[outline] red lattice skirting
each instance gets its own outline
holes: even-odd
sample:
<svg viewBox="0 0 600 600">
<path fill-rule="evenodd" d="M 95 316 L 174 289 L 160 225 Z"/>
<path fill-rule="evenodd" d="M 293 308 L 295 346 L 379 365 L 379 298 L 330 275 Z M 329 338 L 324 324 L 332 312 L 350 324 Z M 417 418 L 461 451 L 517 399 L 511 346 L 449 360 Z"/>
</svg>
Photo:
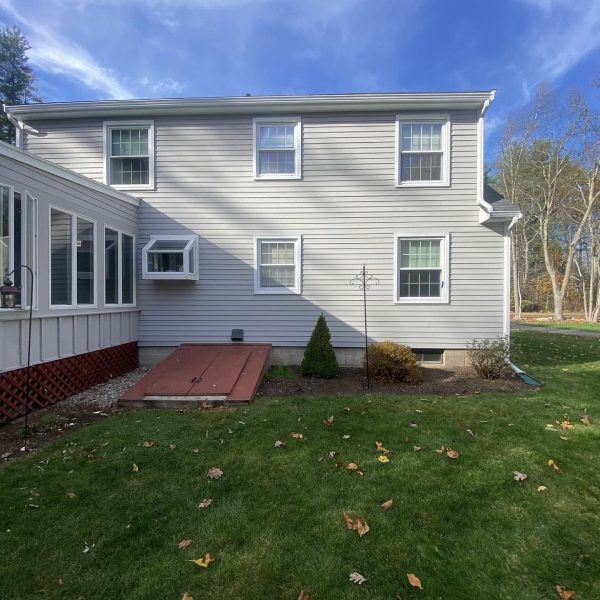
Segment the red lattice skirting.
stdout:
<svg viewBox="0 0 600 600">
<path fill-rule="evenodd" d="M 29 404 L 30 410 L 46 407 L 112 378 L 125 374 L 138 367 L 138 351 L 137 342 L 129 343 L 75 356 L 39 364 L 32 366 L 30 370 L 30 385 Z M 0 373 L 0 423 L 5 423 L 25 414 L 26 368 Z"/>
</svg>

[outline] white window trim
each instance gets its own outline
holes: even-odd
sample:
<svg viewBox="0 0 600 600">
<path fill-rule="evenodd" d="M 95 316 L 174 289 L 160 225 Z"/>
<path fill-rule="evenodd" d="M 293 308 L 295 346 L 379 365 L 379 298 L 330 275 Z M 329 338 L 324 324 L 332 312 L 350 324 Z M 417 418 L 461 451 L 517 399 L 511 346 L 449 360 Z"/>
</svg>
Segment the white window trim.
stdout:
<svg viewBox="0 0 600 600">
<path fill-rule="evenodd" d="M 142 279 L 159 280 L 199 280 L 199 266 L 198 235 L 153 235 L 147 244 L 142 248 Z M 184 268 L 183 272 L 154 272 L 148 271 L 147 264 L 148 249 L 158 240 L 187 240 L 188 242 L 183 250 Z M 195 255 L 194 260 L 194 269 L 190 271 L 189 264 L 189 256 L 193 251 Z"/>
<path fill-rule="evenodd" d="M 136 250 L 136 236 L 131 233 L 109 225 L 105 225 L 103 231 L 102 250 L 104 270 L 103 277 L 103 292 L 102 297 L 104 306 L 109 308 L 120 307 L 135 307 L 137 303 Z M 118 234 L 117 245 L 117 303 L 106 303 L 106 229 L 116 232 Z M 122 238 L 124 234 L 132 238 L 133 249 L 132 262 L 133 290 L 133 303 L 123 303 L 122 298 Z"/>
<path fill-rule="evenodd" d="M 424 234 L 420 233 L 415 234 L 399 233 L 394 234 L 394 270 L 393 293 L 393 300 L 394 304 L 448 304 L 450 296 L 450 250 L 451 246 L 449 233 L 433 233 Z M 415 240 L 417 239 L 438 239 L 442 241 L 440 245 L 441 280 L 442 284 L 440 297 L 402 298 L 399 295 L 399 248 L 401 240 Z"/>
<path fill-rule="evenodd" d="M 255 180 L 298 180 L 302 178 L 302 126 L 301 117 L 297 116 L 280 116 L 276 117 L 257 117 L 253 119 L 253 172 Z M 294 125 L 295 166 L 295 172 L 292 174 L 287 173 L 277 174 L 267 174 L 261 175 L 259 172 L 259 145 L 260 137 L 258 134 L 259 127 L 270 124 L 276 125 L 287 124 Z"/>
<path fill-rule="evenodd" d="M 69 211 L 55 205 L 50 204 L 48 212 L 48 305 L 50 310 L 71 309 L 89 309 L 98 307 L 98 270 L 99 266 L 97 222 L 95 220 L 83 215 Z M 71 217 L 71 304 L 52 304 L 52 271 L 51 248 L 52 239 L 51 224 L 52 226 L 51 216 L 52 210 L 65 214 Z M 77 217 L 93 224 L 93 230 L 94 242 L 93 246 L 94 258 L 93 287 L 94 295 L 92 304 L 77 304 L 77 249 L 75 241 L 77 238 Z"/>
<path fill-rule="evenodd" d="M 302 266 L 302 236 L 295 234 L 288 235 L 282 234 L 254 235 L 254 294 L 274 294 L 278 295 L 285 294 L 301 294 Z M 260 252 L 259 250 L 260 242 L 269 242 L 272 241 L 290 241 L 294 243 L 295 282 L 295 284 L 292 288 L 282 287 L 261 287 L 260 282 Z"/>
<path fill-rule="evenodd" d="M 103 163 L 104 167 L 103 174 L 105 184 L 115 189 L 124 191 L 145 190 L 153 190 L 155 187 L 155 143 L 154 120 L 125 120 L 123 121 L 103 121 Z M 110 184 L 110 146 L 110 133 L 112 129 L 148 129 L 148 146 L 149 168 L 149 183 L 141 185 L 114 185 Z"/>
<path fill-rule="evenodd" d="M 451 159 L 450 153 L 451 145 L 450 141 L 451 135 L 451 125 L 450 114 L 412 113 L 404 113 L 396 115 L 395 165 L 395 186 L 399 188 L 450 187 L 451 175 L 450 171 Z M 442 159 L 441 164 L 442 172 L 442 176 L 441 180 L 417 181 L 402 181 L 401 176 L 401 160 L 402 156 L 401 143 L 401 126 L 404 124 L 442 124 Z"/>
</svg>

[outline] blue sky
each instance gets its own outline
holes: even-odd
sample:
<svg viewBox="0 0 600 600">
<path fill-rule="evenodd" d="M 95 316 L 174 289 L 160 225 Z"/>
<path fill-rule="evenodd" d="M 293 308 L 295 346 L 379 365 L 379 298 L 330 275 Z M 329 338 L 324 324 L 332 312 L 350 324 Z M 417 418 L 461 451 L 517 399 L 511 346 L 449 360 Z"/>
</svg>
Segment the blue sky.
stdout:
<svg viewBox="0 0 600 600">
<path fill-rule="evenodd" d="M 297 0 L 0 0 L 0 23 L 19 26 L 31 43 L 30 59 L 37 76 L 39 93 L 46 101 L 160 97 L 359 92 L 497 89 L 497 98 L 487 118 L 488 148 L 491 152 L 509 114 L 527 104 L 538 85 L 543 83 L 565 92 L 575 85 L 589 92 L 591 82 L 600 72 L 600 0 Z"/>
</svg>

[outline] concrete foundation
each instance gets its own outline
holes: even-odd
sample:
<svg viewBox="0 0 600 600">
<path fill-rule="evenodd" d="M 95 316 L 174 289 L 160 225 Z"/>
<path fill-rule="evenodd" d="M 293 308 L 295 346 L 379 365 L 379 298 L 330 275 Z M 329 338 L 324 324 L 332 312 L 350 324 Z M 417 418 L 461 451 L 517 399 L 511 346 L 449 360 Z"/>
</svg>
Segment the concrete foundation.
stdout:
<svg viewBox="0 0 600 600">
<path fill-rule="evenodd" d="M 304 347 L 272 347 L 269 359 L 269 365 L 296 365 L 301 363 L 304 352 Z M 444 351 L 443 361 L 439 363 L 424 363 L 424 366 L 432 368 L 455 368 L 466 367 L 470 365 L 466 349 L 449 349 Z M 175 347 L 139 347 L 139 363 L 141 367 L 151 368 L 175 350 Z M 343 367 L 363 367 L 364 348 L 335 348 L 336 355 L 339 365 Z"/>
</svg>

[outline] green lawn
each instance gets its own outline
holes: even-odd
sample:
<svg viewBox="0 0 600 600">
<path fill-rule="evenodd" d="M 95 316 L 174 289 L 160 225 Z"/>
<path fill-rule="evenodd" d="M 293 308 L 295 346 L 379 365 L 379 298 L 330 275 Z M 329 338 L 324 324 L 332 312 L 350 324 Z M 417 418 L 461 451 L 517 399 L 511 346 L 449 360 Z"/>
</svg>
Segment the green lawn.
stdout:
<svg viewBox="0 0 600 600">
<path fill-rule="evenodd" d="M 0 469 L 0 599 L 180 600 L 186 591 L 196 599 L 296 599 L 302 589 L 319 599 L 552 599 L 557 583 L 578 591 L 577 600 L 598 600 L 600 593 L 600 341 L 562 336 L 517 333 L 513 360 L 547 383 L 541 391 L 514 395 L 480 395 L 472 397 L 367 397 L 260 400 L 246 408 L 194 412 L 131 411 L 82 428 L 40 452 Z M 362 538 L 344 525 L 343 510 L 365 518 L 371 531 Z M 365 476 L 336 466 L 336 460 L 318 459 L 335 450 L 338 460 L 360 464 Z M 568 416 L 575 428 L 564 431 L 546 431 L 546 426 Z M 381 441 L 391 451 L 387 465 L 378 462 L 375 441 Z M 189 561 L 209 552 L 216 559 L 206 570 Z M 213 482 L 205 477 L 209 467 L 221 467 L 225 476 Z M 443 445 L 461 453 L 456 461 L 434 451 Z M 422 580 L 423 591 L 410 587 L 405 574 L 414 573 Z M 354 570 L 368 578 L 361 587 L 347 581 Z M 513 470 L 529 474 L 525 482 L 514 481 Z M 394 508 L 384 512 L 379 505 L 391 497 Z M 204 497 L 215 501 L 208 509 L 197 508 Z M 590 427 L 578 421 L 585 410 L 590 415 Z M 562 471 L 556 474 L 547 464 L 552 458 Z M 176 547 L 182 539 L 193 540 L 185 550 Z M 332 414 L 336 420 L 330 427 L 321 422 Z M 304 440 L 289 438 L 290 432 L 302 432 Z M 287 449 L 274 448 L 275 440 L 285 441 Z M 143 448 L 144 440 L 156 441 L 153 447 Z"/>
<path fill-rule="evenodd" d="M 553 321 L 535 322 L 528 321 L 524 324 L 532 326 L 546 328 L 571 329 L 585 331 L 600 332 L 600 323 L 574 322 L 564 321 L 566 322 L 551 322 Z"/>
</svg>

